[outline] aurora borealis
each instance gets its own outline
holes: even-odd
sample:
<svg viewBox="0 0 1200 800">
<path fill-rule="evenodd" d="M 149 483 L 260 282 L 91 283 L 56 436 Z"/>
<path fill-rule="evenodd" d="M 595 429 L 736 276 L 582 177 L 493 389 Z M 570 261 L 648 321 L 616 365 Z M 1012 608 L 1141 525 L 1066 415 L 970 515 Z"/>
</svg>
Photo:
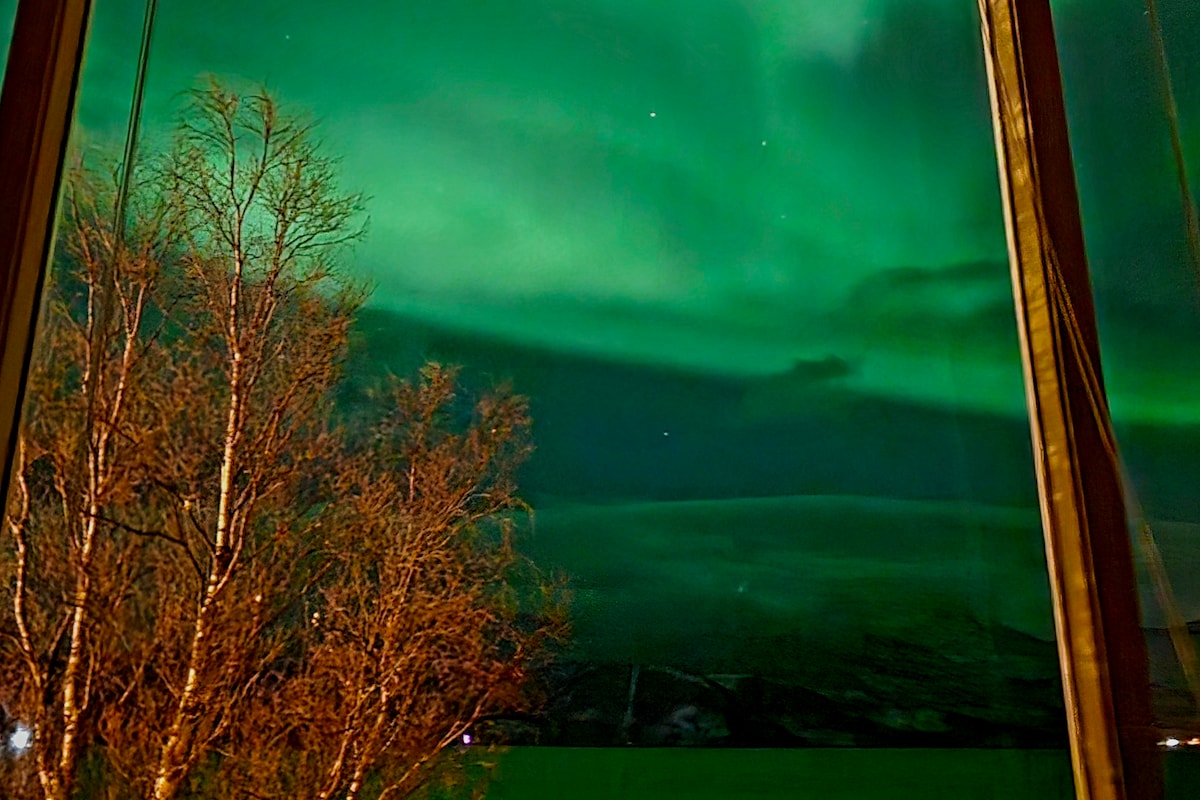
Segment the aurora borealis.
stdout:
<svg viewBox="0 0 1200 800">
<path fill-rule="evenodd" d="M 204 71 L 263 82 L 287 101 L 317 113 L 333 148 L 345 156 L 345 182 L 371 195 L 372 230 L 354 265 L 377 285 L 373 303 L 439 324 L 549 347 L 721 375 L 762 377 L 833 357 L 849 366 L 836 383 L 852 391 L 1014 414 L 1022 407 L 986 90 L 973 6 L 952 0 L 861 0 L 833 4 L 770 0 L 746 1 L 538 0 L 527 2 L 356 3 L 354 13 L 331 14 L 323 3 L 161 3 L 148 87 L 147 137 L 169 120 L 174 96 Z M 1080 93 L 1080 158 L 1137 157 L 1147 168 L 1101 180 L 1107 192 L 1092 192 L 1086 169 L 1081 178 L 1094 241 L 1136 263 L 1179 259 L 1178 245 L 1146 243 L 1146 230 L 1170 235 L 1177 219 L 1151 73 L 1121 94 L 1108 79 L 1071 86 L 1071 58 L 1090 71 L 1149 67 L 1146 36 L 1120 41 L 1120 2 L 1058 2 L 1069 85 Z M 81 125 L 101 142 L 120 136 L 128 103 L 143 3 L 109 0 L 98 5 L 80 112 Z M 1177 419 L 1193 410 L 1189 400 L 1163 391 L 1156 373 L 1113 380 L 1118 406 L 1142 421 Z M 1137 335 L 1178 293 L 1180 279 L 1165 268 L 1137 289 Z M 1185 112 L 1191 105 L 1195 56 L 1184 46 L 1173 54 Z M 1131 294 L 1098 263 L 1099 288 L 1127 298 Z M 1117 134 L 1112 123 L 1132 113 L 1147 125 Z M 1084 48 L 1106 41 L 1103 59 Z M 1135 368 L 1110 364 L 1115 376 Z"/>
<path fill-rule="evenodd" d="M 364 0 L 340 6 L 304 0 L 163 2 L 151 58 L 145 129 L 148 147 L 164 134 L 178 95 L 204 71 L 265 84 L 286 102 L 314 111 L 331 150 L 344 156 L 344 184 L 370 195 L 371 229 L 350 267 L 373 282 L 371 358 L 390 368 L 434 351 L 514 382 L 533 397 L 538 447 L 528 488 L 547 509 L 547 525 L 584 526 L 588 535 L 636 528 L 647 565 L 686 539 L 703 507 L 687 506 L 669 521 L 649 505 L 834 495 L 895 501 L 842 519 L 879 537 L 879 553 L 834 578 L 804 574 L 819 587 L 914 583 L 960 596 L 984 580 L 972 602 L 1020 607 L 995 612 L 1004 622 L 1047 636 L 1032 474 L 987 92 L 974 3 L 952 0 Z M 1178 521 L 1193 520 L 1199 409 L 1200 293 L 1190 270 L 1147 32 L 1138 1 L 1066 0 L 1054 3 L 1113 408 L 1148 510 Z M 793 532 L 782 511 L 737 507 L 778 537 L 756 557 L 703 540 L 712 560 L 670 562 L 671 574 L 615 566 L 583 587 L 584 600 L 626 579 L 662 586 L 679 608 L 703 598 L 762 604 L 745 613 L 769 626 L 824 610 L 776 610 L 796 600 L 796 588 L 768 567 L 817 563 L 778 544 Z M 78 115 L 87 142 L 119 142 L 127 113 L 143 5 L 133 0 L 99 0 Z M 1200 16 L 1188 0 L 1161 3 L 1194 183 L 1200 154 L 1200 48 Z M 972 538 L 944 564 L 919 567 L 893 529 L 924 542 L 932 519 Z M 1002 556 L 990 549 L 988 536 L 1024 537 Z M 604 520 L 590 506 L 626 506 Z M 980 523 L 971 508 L 1004 507 Z M 1002 597 L 1021 585 L 1034 599 Z M 0 18 L 10 18 L 13 0 L 0 0 Z"/>
</svg>

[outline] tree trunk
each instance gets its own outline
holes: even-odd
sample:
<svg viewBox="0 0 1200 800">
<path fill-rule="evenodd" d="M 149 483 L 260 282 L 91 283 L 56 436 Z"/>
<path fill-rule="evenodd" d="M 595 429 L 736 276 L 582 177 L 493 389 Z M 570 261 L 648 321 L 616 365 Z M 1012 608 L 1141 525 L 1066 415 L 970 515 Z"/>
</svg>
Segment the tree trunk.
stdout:
<svg viewBox="0 0 1200 800">
<path fill-rule="evenodd" d="M 193 739 L 197 718 L 202 712 L 209 699 L 202 683 L 204 668 L 208 660 L 208 637 L 218 585 L 215 575 L 210 575 L 204 600 L 198 612 L 193 632 L 187 678 L 176 706 L 176 711 L 161 752 L 152 792 L 153 800 L 167 800 L 176 796 L 187 774 L 188 766 L 192 759 Z"/>
<path fill-rule="evenodd" d="M 218 505 L 212 558 L 206 583 L 204 599 L 198 612 L 192 638 L 186 682 L 177 702 L 175 716 L 162 749 L 152 794 L 153 800 L 170 800 L 176 796 L 193 759 L 194 734 L 197 718 L 207 710 L 209 690 L 201 683 L 208 678 L 203 674 L 210 657 L 209 633 L 221 589 L 230 578 L 234 567 L 230 541 L 235 465 L 239 441 L 243 396 L 242 365 L 237 318 L 241 278 L 241 261 L 239 258 L 230 291 L 227 339 L 231 355 L 230 392 L 220 472 Z"/>
</svg>

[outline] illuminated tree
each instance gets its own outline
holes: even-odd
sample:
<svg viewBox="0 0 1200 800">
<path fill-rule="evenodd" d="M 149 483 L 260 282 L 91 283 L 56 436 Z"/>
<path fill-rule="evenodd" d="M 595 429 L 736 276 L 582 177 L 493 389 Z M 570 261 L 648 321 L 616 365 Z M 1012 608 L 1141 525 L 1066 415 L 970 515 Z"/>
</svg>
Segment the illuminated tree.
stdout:
<svg viewBox="0 0 1200 800">
<path fill-rule="evenodd" d="M 511 545 L 519 510 L 512 475 L 528 452 L 526 405 L 506 390 L 488 394 L 464 409 L 453 370 L 430 364 L 414 383 L 398 382 L 378 396 L 378 410 L 348 430 L 335 424 L 334 400 L 354 316 L 365 294 L 338 271 L 339 256 L 361 234 L 361 198 L 337 190 L 334 162 L 320 152 L 311 125 L 262 94 L 238 94 L 215 82 L 193 93 L 170 151 L 137 176 L 127 234 L 114 234 L 113 195 L 95 175 L 79 168 L 70 176 L 63 239 L 68 253 L 50 286 L 6 520 L 11 555 L 4 561 L 3 702 L 9 716 L 34 732 L 28 752 L 2 766 L 26 795 L 66 800 L 89 769 L 112 795 L 167 799 L 182 796 L 359 797 L 366 789 L 401 796 L 421 784 L 428 764 L 482 714 L 517 703 L 526 671 L 564 631 L 560 601 Z"/>
</svg>

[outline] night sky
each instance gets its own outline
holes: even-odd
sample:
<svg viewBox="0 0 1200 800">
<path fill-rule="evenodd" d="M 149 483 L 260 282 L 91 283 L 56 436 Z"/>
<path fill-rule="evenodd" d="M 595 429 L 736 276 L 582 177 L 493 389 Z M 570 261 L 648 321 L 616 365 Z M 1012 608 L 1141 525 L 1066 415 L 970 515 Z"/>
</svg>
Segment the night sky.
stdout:
<svg viewBox="0 0 1200 800">
<path fill-rule="evenodd" d="M 370 237 L 354 252 L 352 268 L 374 283 L 361 370 L 405 367 L 428 354 L 456 359 L 487 375 L 512 379 L 533 398 L 538 449 L 527 485 L 554 531 L 556 503 L 597 531 L 650 525 L 643 504 L 854 495 L 901 504 L 854 516 L 879 536 L 878 575 L 901 576 L 888 530 L 917 531 L 931 501 L 957 509 L 973 543 L 1004 528 L 1022 554 L 993 569 L 968 547 L 940 575 L 967 563 L 1003 586 L 1033 587 L 1021 613 L 985 612 L 1044 636 L 1048 628 L 1022 385 L 976 5 L 962 0 L 358 0 L 341 8 L 305 0 L 161 2 L 146 98 L 146 137 L 160 140 L 183 91 L 204 71 L 266 85 L 284 101 L 317 114 L 330 150 L 343 156 L 345 185 L 370 194 Z M 1111 395 L 1131 463 L 1152 513 L 1192 521 L 1199 433 L 1200 292 L 1186 258 L 1179 202 L 1140 1 L 1061 0 L 1055 6 Z M 85 142 L 110 146 L 123 136 L 142 18 L 141 2 L 99 0 L 78 116 Z M 1163 0 L 1163 11 L 1194 184 L 1200 172 L 1200 47 L 1200 17 L 1190 0 Z M 623 517 L 596 522 L 579 505 L 624 504 Z M 984 507 L 1020 510 L 1008 523 L 973 523 Z M 0 19 L 9 20 L 15 0 L 0 0 Z M 730 576 L 740 595 L 753 583 Z"/>
<path fill-rule="evenodd" d="M 326 3 L 216 1 L 207 4 L 162 2 L 148 88 L 147 134 L 163 129 L 182 90 L 204 71 L 265 83 L 282 98 L 323 118 L 330 147 L 345 156 L 345 183 L 371 194 L 372 231 L 354 266 L 377 284 L 373 304 L 435 323 L 550 348 L 726 376 L 796 375 L 860 393 L 1019 415 L 1022 403 L 986 93 L 973 4 L 950 0 L 857 0 L 832 4 L 789 0 L 577 0 L 356 2 L 353 13 L 330 13 Z M 1136 2 L 1058 2 L 1081 161 L 1081 178 L 1100 291 L 1122 300 L 1106 317 L 1112 340 L 1132 338 L 1147 357 L 1107 364 L 1118 413 L 1130 421 L 1177 422 L 1195 418 L 1195 393 L 1172 391 L 1159 359 L 1167 342 L 1196 338 L 1195 315 L 1178 308 L 1180 289 L 1197 295 L 1180 257 L 1179 216 L 1145 34 Z M 80 112 L 81 124 L 95 142 L 119 138 L 126 112 L 143 4 L 130 0 L 99 2 Z M 1171 52 L 1186 122 L 1200 109 L 1195 47 Z M 1194 39 L 1196 19 L 1183 19 L 1184 1 L 1162 4 L 1175 41 Z M 1188 145 L 1200 153 L 1193 125 Z"/>
</svg>

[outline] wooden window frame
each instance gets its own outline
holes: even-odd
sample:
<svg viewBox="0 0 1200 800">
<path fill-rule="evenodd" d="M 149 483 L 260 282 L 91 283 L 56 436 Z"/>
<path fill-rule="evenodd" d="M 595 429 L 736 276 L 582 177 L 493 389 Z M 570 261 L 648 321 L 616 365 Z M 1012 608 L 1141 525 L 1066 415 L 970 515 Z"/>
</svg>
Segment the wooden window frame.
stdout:
<svg viewBox="0 0 1200 800">
<path fill-rule="evenodd" d="M 53 250 L 60 180 L 73 116 L 92 5 L 91 0 L 19 0 L 0 98 L 0 466 L 0 487 L 7 487 L 44 274 Z"/>
<path fill-rule="evenodd" d="M 979 0 L 1007 238 L 1060 662 L 1078 800 L 1159 800 L 1164 792 L 1157 732 L 1153 726 L 1146 644 L 1140 625 L 1139 603 L 1120 474 L 1100 367 L 1100 352 L 1049 0 Z"/>
</svg>

